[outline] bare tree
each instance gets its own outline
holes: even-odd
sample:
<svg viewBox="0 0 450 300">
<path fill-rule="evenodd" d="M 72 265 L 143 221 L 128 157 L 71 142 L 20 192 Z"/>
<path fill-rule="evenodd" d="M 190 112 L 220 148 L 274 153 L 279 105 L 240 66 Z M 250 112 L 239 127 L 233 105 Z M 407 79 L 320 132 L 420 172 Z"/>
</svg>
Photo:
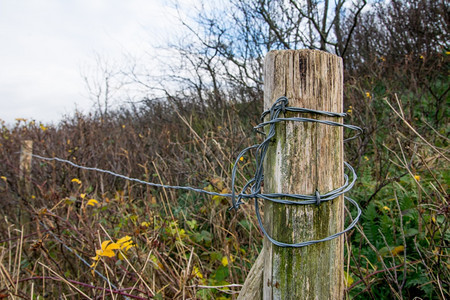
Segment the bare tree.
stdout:
<svg viewBox="0 0 450 300">
<path fill-rule="evenodd" d="M 120 89 L 126 84 L 123 78 L 120 68 L 109 62 L 105 58 L 98 54 L 95 54 L 95 63 L 94 67 L 86 68 L 81 71 L 88 94 L 89 98 L 93 101 L 95 111 L 99 113 L 101 118 L 106 117 L 111 109 L 112 103 Z"/>
</svg>

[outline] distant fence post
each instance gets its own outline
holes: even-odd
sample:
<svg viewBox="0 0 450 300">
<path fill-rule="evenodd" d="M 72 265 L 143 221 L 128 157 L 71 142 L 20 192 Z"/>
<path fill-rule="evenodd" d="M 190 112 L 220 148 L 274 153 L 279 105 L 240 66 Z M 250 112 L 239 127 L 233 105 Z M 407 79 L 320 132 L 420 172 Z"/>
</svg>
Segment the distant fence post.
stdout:
<svg viewBox="0 0 450 300">
<path fill-rule="evenodd" d="M 269 148 L 265 162 L 264 193 L 290 193 L 314 195 L 318 190 L 322 195 L 341 186 L 344 180 L 343 173 L 343 128 L 308 122 L 281 122 L 276 125 L 276 138 Z M 299 248 L 281 248 L 264 239 L 264 260 L 263 299 L 343 299 L 344 286 L 343 265 L 343 235 L 333 240 Z M 342 59 L 335 55 L 315 50 L 283 50 L 268 52 L 265 61 L 265 75 L 264 108 L 269 109 L 279 96 L 287 96 L 290 106 L 341 113 L 343 109 L 343 70 Z M 321 239 L 343 230 L 344 214 L 343 196 L 333 200 L 317 205 L 282 205 L 266 201 L 264 205 L 264 223 L 269 235 L 282 242 L 291 243 Z M 336 121 L 336 118 L 304 114 L 305 117 Z M 286 117 L 295 116 L 291 112 Z"/>
<path fill-rule="evenodd" d="M 20 181 L 24 183 L 24 187 L 26 192 L 30 191 L 31 172 L 32 158 L 32 153 L 33 141 L 31 140 L 26 140 L 21 143 L 20 162 L 19 175 Z"/>
</svg>

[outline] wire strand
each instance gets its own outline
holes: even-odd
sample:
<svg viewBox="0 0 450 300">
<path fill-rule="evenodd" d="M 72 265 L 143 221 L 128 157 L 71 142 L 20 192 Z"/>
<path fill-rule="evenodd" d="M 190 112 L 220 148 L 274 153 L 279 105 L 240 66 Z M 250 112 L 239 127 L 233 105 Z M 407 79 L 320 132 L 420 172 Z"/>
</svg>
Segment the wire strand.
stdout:
<svg viewBox="0 0 450 300">
<path fill-rule="evenodd" d="M 340 187 L 328 192 L 321 194 L 317 191 L 312 195 L 277 193 L 271 193 L 267 194 L 261 193 L 261 189 L 264 178 L 264 173 L 263 162 L 269 148 L 269 144 L 276 134 L 275 129 L 276 124 L 280 122 L 313 122 L 333 126 L 341 127 L 357 131 L 356 135 L 343 141 L 348 141 L 356 138 L 363 132 L 361 128 L 354 126 L 332 121 L 315 119 L 300 117 L 279 117 L 280 113 L 290 112 L 297 113 L 305 113 L 322 115 L 332 117 L 345 117 L 346 113 L 338 113 L 302 108 L 288 107 L 289 102 L 287 97 L 284 96 L 277 99 L 270 109 L 262 113 L 261 118 L 261 123 L 254 127 L 256 131 L 265 135 L 265 138 L 262 143 L 248 147 L 241 151 L 237 157 L 232 170 L 231 179 L 231 193 L 219 193 L 187 186 L 177 186 L 153 183 L 130 177 L 107 170 L 94 167 L 88 167 L 79 165 L 67 160 L 56 157 L 44 157 L 33 153 L 32 156 L 39 159 L 49 161 L 56 161 L 68 164 L 76 168 L 108 174 L 123 179 L 158 188 L 162 188 L 189 191 L 215 196 L 230 197 L 232 204 L 231 208 L 236 210 L 245 202 L 243 200 L 254 199 L 254 206 L 259 226 L 264 235 L 274 244 L 280 247 L 293 247 L 297 248 L 331 240 L 351 230 L 357 223 L 362 213 L 360 208 L 356 201 L 345 196 L 343 198 L 357 208 L 357 216 L 346 229 L 321 239 L 306 241 L 295 243 L 286 243 L 278 241 L 271 237 L 264 228 L 259 208 L 258 199 L 260 199 L 286 205 L 319 205 L 323 202 L 330 201 L 339 197 L 350 191 L 357 179 L 356 171 L 345 161 L 344 164 L 351 174 L 351 182 L 348 175 L 344 173 L 344 184 Z M 240 192 L 236 193 L 236 178 L 237 168 L 240 158 L 251 150 L 255 150 L 255 173 L 253 178 L 249 179 Z M 257 129 L 269 126 L 267 133 L 262 132 Z M 265 116 L 269 116 L 269 121 L 264 121 Z"/>
</svg>

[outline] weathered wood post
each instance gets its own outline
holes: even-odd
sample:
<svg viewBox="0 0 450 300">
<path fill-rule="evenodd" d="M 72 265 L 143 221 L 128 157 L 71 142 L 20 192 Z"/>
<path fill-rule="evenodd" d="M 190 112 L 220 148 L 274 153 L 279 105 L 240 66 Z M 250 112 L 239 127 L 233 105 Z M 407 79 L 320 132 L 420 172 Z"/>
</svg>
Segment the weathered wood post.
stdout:
<svg viewBox="0 0 450 300">
<path fill-rule="evenodd" d="M 268 151 L 265 163 L 264 193 L 290 193 L 314 195 L 316 190 L 323 194 L 341 186 L 343 182 L 343 128 L 308 122 L 281 122 L 276 125 L 276 136 Z M 332 240 L 300 248 L 281 248 L 264 239 L 264 260 L 263 299 L 342 299 L 344 290 L 343 263 L 343 236 Z M 265 60 L 265 77 L 264 108 L 269 109 L 279 96 L 288 96 L 290 106 L 341 113 L 343 109 L 343 67 L 341 57 L 324 52 L 313 50 L 270 51 Z M 287 243 L 321 239 L 343 230 L 344 214 L 343 196 L 319 205 L 281 205 L 266 201 L 264 207 L 265 227 L 269 234 L 277 240 Z M 343 122 L 334 118 L 310 114 L 304 117 Z M 287 113 L 287 118 L 295 115 Z"/>
<path fill-rule="evenodd" d="M 19 177 L 24 187 L 25 192 L 28 193 L 30 192 L 31 171 L 32 157 L 32 151 L 33 141 L 31 140 L 26 140 L 22 142 L 21 147 L 20 158 Z"/>
<path fill-rule="evenodd" d="M 269 148 L 264 164 L 264 193 L 314 194 L 318 191 L 322 195 L 343 185 L 343 128 L 310 122 L 281 122 L 276 124 L 276 134 Z M 343 299 L 344 293 L 343 260 L 343 235 L 333 240 L 299 248 L 284 248 L 273 245 L 266 237 L 260 255 L 253 266 L 241 291 L 238 299 Z M 264 108 L 268 109 L 281 96 L 288 96 L 290 106 L 341 113 L 343 109 L 343 70 L 342 61 L 339 57 L 325 52 L 313 50 L 285 50 L 268 52 L 265 62 L 265 79 Z M 344 220 L 343 197 L 341 196 L 329 202 L 322 203 L 318 206 L 310 205 L 282 205 L 266 201 L 264 205 L 264 225 L 269 235 L 279 241 L 292 244 L 306 241 L 322 239 L 343 230 Z M 342 122 L 334 118 L 308 114 L 303 117 Z M 294 117 L 293 113 L 288 112 L 285 117 Z"/>
</svg>

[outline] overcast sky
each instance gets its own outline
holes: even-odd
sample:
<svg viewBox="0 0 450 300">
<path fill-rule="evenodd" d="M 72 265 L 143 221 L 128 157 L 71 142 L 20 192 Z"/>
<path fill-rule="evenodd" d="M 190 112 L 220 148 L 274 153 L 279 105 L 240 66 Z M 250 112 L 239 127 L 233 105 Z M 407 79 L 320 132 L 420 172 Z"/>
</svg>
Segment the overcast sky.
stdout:
<svg viewBox="0 0 450 300">
<path fill-rule="evenodd" d="M 10 124 L 17 118 L 24 118 L 56 123 L 63 114 L 72 114 L 76 108 L 84 112 L 89 111 L 93 104 L 89 97 L 81 74 L 83 69 L 95 66 L 95 58 L 97 54 L 109 60 L 120 61 L 126 53 L 137 57 L 150 49 L 152 43 L 159 44 L 178 26 L 176 19 L 177 12 L 162 0 L 78 0 L 74 1 L 60 0 L 0 0 L 0 114 L 0 118 Z"/>
</svg>

